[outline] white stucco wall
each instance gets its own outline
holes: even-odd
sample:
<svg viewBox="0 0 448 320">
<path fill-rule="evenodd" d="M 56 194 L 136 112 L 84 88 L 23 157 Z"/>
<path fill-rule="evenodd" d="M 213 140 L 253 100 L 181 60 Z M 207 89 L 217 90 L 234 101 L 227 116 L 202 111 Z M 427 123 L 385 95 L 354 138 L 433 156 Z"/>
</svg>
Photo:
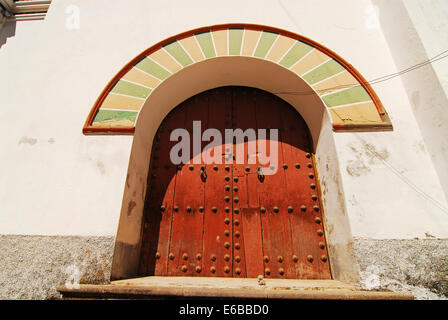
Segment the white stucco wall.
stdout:
<svg viewBox="0 0 448 320">
<path fill-rule="evenodd" d="M 349 62 L 369 80 L 398 71 L 371 2 L 367 0 L 319 1 L 182 1 L 54 0 L 44 22 L 17 22 L 14 35 L 0 48 L 0 114 L 4 124 L 0 128 L 1 165 L 0 170 L 0 234 L 79 235 L 115 235 L 120 211 L 132 136 L 83 136 L 81 130 L 88 113 L 102 89 L 121 67 L 143 50 L 172 35 L 198 27 L 223 23 L 253 23 L 274 26 L 304 35 L 330 48 Z M 448 212 L 446 200 L 430 157 L 427 152 L 402 81 L 398 77 L 373 86 L 393 121 L 394 131 L 373 133 L 335 133 L 347 208 L 353 235 L 357 237 L 382 238 L 410 238 L 427 236 L 448 237 Z M 80 29 L 69 30 L 66 26 L 67 19 L 73 18 L 65 10 L 74 5 L 80 9 Z"/>
</svg>

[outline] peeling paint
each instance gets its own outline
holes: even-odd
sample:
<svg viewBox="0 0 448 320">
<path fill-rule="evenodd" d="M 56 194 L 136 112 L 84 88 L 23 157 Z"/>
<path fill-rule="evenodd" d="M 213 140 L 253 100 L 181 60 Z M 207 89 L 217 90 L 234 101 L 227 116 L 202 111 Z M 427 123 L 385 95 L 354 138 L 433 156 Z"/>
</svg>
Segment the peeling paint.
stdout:
<svg viewBox="0 0 448 320">
<path fill-rule="evenodd" d="M 24 144 L 35 145 L 37 143 L 37 139 L 24 136 L 20 139 L 18 144 L 21 145 L 19 144 Z"/>
<path fill-rule="evenodd" d="M 132 211 L 135 207 L 136 206 L 136 202 L 132 200 L 128 203 L 127 214 L 127 216 L 130 216 L 132 212 Z"/>
<path fill-rule="evenodd" d="M 98 159 L 96 164 L 99 169 L 101 174 L 104 175 L 105 175 L 106 171 L 104 165 L 102 161 Z"/>
<path fill-rule="evenodd" d="M 385 148 L 379 150 L 372 144 L 367 142 L 361 138 L 361 144 L 360 146 L 352 144 L 348 146 L 353 153 L 356 159 L 347 161 L 346 171 L 350 176 L 357 177 L 364 175 L 372 171 L 371 166 L 375 164 L 379 164 L 379 161 L 386 161 L 389 157 L 389 151 Z"/>
</svg>

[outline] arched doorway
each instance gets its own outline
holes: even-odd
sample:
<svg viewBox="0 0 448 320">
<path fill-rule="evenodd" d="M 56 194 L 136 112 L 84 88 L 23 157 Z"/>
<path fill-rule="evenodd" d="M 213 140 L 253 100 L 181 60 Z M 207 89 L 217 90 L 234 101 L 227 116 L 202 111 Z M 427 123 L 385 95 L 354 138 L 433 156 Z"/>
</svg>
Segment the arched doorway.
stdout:
<svg viewBox="0 0 448 320">
<path fill-rule="evenodd" d="M 159 127 L 153 142 L 144 213 L 144 222 L 139 269 L 140 275 L 180 276 L 256 277 L 261 274 L 268 278 L 309 279 L 330 279 L 331 275 L 325 238 L 319 188 L 314 164 L 312 139 L 305 122 L 296 110 L 283 100 L 262 90 L 245 87 L 222 87 L 201 93 L 185 101 L 170 112 Z M 278 144 L 268 145 L 267 156 L 272 155 L 272 145 L 278 149 L 277 162 L 268 164 L 276 173 L 271 175 L 262 174 L 267 163 L 260 163 L 261 150 L 250 149 L 264 138 L 250 135 L 243 142 L 234 141 L 230 144 L 219 143 L 214 150 L 204 148 L 210 141 L 202 141 L 195 147 L 193 121 L 200 121 L 202 131 L 212 128 L 218 130 L 222 137 L 226 136 L 225 129 L 255 130 L 262 129 L 278 129 Z M 170 158 L 170 151 L 179 141 L 170 141 L 171 131 L 184 127 L 193 138 L 187 143 L 192 151 L 190 164 L 181 165 L 173 164 Z M 237 161 L 240 146 L 244 146 L 244 162 Z M 221 163 L 210 163 L 209 158 L 222 157 Z M 268 134 L 268 140 L 274 138 Z"/>
</svg>

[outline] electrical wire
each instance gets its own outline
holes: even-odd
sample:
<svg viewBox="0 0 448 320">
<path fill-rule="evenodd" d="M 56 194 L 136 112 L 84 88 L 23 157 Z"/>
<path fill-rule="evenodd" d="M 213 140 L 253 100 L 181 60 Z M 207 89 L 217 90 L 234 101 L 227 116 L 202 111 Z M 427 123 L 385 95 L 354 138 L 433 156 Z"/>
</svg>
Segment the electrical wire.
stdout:
<svg viewBox="0 0 448 320">
<path fill-rule="evenodd" d="M 309 95 L 317 93 L 320 95 L 338 90 L 356 87 L 367 84 L 372 85 L 387 81 L 391 79 L 402 75 L 425 66 L 432 63 L 448 57 L 448 49 L 447 49 L 429 59 L 409 67 L 398 72 L 393 73 L 389 74 L 373 79 L 369 81 L 343 85 L 331 87 L 320 90 L 296 91 L 286 91 L 274 92 L 274 94 L 280 94 L 303 95 Z"/>
</svg>

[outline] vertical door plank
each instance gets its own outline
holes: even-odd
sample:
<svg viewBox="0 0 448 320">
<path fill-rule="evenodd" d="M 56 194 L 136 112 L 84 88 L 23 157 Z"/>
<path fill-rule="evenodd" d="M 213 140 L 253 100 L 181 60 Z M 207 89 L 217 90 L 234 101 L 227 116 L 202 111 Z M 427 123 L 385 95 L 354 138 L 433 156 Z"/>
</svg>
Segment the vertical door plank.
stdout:
<svg viewBox="0 0 448 320">
<path fill-rule="evenodd" d="M 168 266 L 168 275 L 197 276 L 202 272 L 203 266 L 203 259 L 197 255 L 202 255 L 203 233 L 203 219 L 204 195 L 205 183 L 201 178 L 200 171 L 203 164 L 193 164 L 195 157 L 201 157 L 200 153 L 196 154 L 191 154 L 191 159 L 190 163 L 183 166 L 177 172 L 173 214 L 172 231 L 170 246 L 170 253 L 174 254 L 174 259 L 169 259 Z M 200 95 L 187 101 L 186 127 L 190 132 L 190 150 L 193 150 L 193 121 L 198 120 L 206 124 L 208 115 L 208 100 L 206 96 Z"/>
<path fill-rule="evenodd" d="M 321 256 L 326 254 L 326 244 L 321 250 L 320 243 L 325 244 L 324 235 L 318 235 L 319 230 L 323 231 L 322 222 L 322 218 L 320 210 L 319 199 L 313 161 L 311 154 L 312 148 L 307 126 L 303 119 L 299 118 L 298 114 L 284 102 L 284 111 L 282 115 L 284 127 L 283 142 L 282 144 L 284 156 L 284 162 L 289 166 L 285 169 L 288 200 L 294 208 L 294 210 L 290 217 L 293 239 L 293 250 L 299 261 L 295 262 L 297 277 L 301 279 L 330 279 L 330 275 L 328 261 L 322 261 Z"/>
<path fill-rule="evenodd" d="M 261 220 L 259 210 L 259 200 L 257 190 L 257 170 L 256 133 L 257 125 L 255 116 L 255 100 L 256 90 L 248 88 L 235 88 L 233 98 L 234 120 L 234 129 L 238 128 L 244 131 L 253 130 L 255 134 L 254 138 L 245 140 L 242 144 L 244 147 L 244 163 L 238 163 L 234 165 L 234 176 L 238 176 L 238 181 L 234 182 L 234 198 L 238 198 L 240 201 L 233 206 L 239 210 L 234 212 L 234 221 L 240 224 L 235 226 L 235 244 L 238 243 L 241 248 L 234 248 L 235 256 L 235 260 L 240 260 L 239 265 L 245 277 L 253 278 L 264 274 L 262 238 L 261 231 Z M 256 148 L 248 148 L 251 143 Z M 237 154 L 237 143 L 234 147 Z"/>
<path fill-rule="evenodd" d="M 214 148 L 222 163 L 210 163 L 206 165 L 207 175 L 205 186 L 205 203 L 204 226 L 204 244 L 203 251 L 204 267 L 203 276 L 232 277 L 232 228 L 231 223 L 232 211 L 231 166 L 225 164 L 223 155 L 224 149 L 222 143 L 219 149 Z M 226 119 L 230 119 L 231 111 L 231 98 L 229 89 L 217 89 L 207 93 L 209 100 L 209 112 L 208 127 L 219 130 L 223 138 Z M 206 157 L 207 161 L 212 157 L 216 159 L 214 151 L 209 157 Z"/>
<path fill-rule="evenodd" d="M 289 223 L 288 202 L 287 204 L 285 174 L 282 167 L 283 159 L 281 144 L 281 138 L 282 132 L 279 130 L 279 141 L 277 150 L 270 150 L 268 142 L 266 148 L 270 154 L 272 152 L 277 152 L 278 158 L 278 167 L 276 173 L 272 175 L 266 175 L 263 182 L 259 182 L 259 189 L 260 205 L 266 209 L 266 213 L 261 213 L 262 220 L 263 246 L 264 255 L 266 258 L 265 263 L 265 276 L 273 278 L 296 278 L 296 274 L 292 259 L 291 229 Z M 257 97 L 256 108 L 257 128 L 269 129 L 281 129 L 282 125 L 280 115 L 281 109 L 274 97 L 265 93 L 260 93 Z"/>
<path fill-rule="evenodd" d="M 179 110 L 171 113 L 164 119 L 163 123 L 159 128 L 154 138 L 151 157 L 150 171 L 148 177 L 148 187 L 145 205 L 145 221 L 141 252 L 140 267 L 140 272 L 145 275 L 155 275 L 162 276 L 166 275 L 167 269 L 169 243 L 171 228 L 172 212 L 175 182 L 176 178 L 176 167 L 170 160 L 169 153 L 174 143 L 169 140 L 171 128 L 184 127 L 185 117 L 184 107 L 180 106 Z"/>
</svg>

